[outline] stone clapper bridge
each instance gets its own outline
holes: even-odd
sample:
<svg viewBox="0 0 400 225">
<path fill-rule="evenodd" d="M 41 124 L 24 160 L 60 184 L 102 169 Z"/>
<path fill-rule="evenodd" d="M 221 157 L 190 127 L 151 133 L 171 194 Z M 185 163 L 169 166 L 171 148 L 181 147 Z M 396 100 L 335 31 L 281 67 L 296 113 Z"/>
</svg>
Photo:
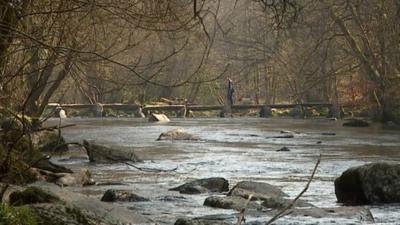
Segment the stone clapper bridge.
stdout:
<svg viewBox="0 0 400 225">
<path fill-rule="evenodd" d="M 296 111 L 301 112 L 294 115 L 300 117 L 301 113 L 307 108 L 314 107 L 318 107 L 320 108 L 325 107 L 329 108 L 330 114 L 337 111 L 335 105 L 330 103 L 313 103 L 291 104 L 244 104 L 232 105 L 230 110 L 229 107 L 222 105 L 149 105 L 127 104 L 114 103 L 110 104 L 67 104 L 49 103 L 47 108 L 52 109 L 58 108 L 67 111 L 68 109 L 81 110 L 85 109 L 90 110 L 98 117 L 102 116 L 103 110 L 110 109 L 118 111 L 128 111 L 133 112 L 137 115 L 142 115 L 146 116 L 153 112 L 175 111 L 178 117 L 186 117 L 189 111 L 195 112 L 196 111 L 213 111 L 218 110 L 223 113 L 232 111 L 247 110 L 253 109 L 260 110 L 260 117 L 268 117 L 272 116 L 271 108 L 280 109 L 293 109 Z"/>
</svg>

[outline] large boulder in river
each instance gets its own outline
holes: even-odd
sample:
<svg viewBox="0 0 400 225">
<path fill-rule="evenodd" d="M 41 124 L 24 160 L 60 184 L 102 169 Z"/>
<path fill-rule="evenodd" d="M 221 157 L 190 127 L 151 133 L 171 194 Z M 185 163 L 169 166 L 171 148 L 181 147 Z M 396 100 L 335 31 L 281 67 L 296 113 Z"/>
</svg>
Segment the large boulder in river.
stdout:
<svg viewBox="0 0 400 225">
<path fill-rule="evenodd" d="M 340 177 L 335 180 L 335 192 L 338 202 L 340 202 L 349 205 L 358 205 L 380 203 L 391 203 L 400 202 L 400 164 L 376 163 L 372 163 L 361 166 L 351 168 L 342 173 Z"/>
<path fill-rule="evenodd" d="M 263 206 L 267 208 L 275 209 L 279 209 L 284 208 L 291 204 L 292 202 L 292 200 L 279 197 L 275 196 L 277 197 L 270 197 L 264 200 L 261 204 Z M 294 203 L 294 207 L 313 207 L 315 206 L 302 200 L 297 200 L 295 204 Z"/>
<path fill-rule="evenodd" d="M 238 183 L 232 188 L 228 194 L 228 196 L 239 196 L 246 199 L 252 194 L 253 195 L 252 200 L 267 200 L 271 198 L 272 197 L 283 197 L 287 195 L 277 187 L 267 183 L 248 181 L 243 181 Z"/>
<path fill-rule="evenodd" d="M 116 201 L 125 202 L 134 202 L 149 201 L 148 199 L 131 192 L 130 191 L 110 189 L 106 191 L 101 199 L 101 201 L 108 202 L 118 202 Z"/>
<path fill-rule="evenodd" d="M 134 151 L 130 149 L 126 149 L 120 148 L 118 149 L 96 144 L 92 141 L 88 141 L 84 140 L 83 143 L 84 148 L 85 148 L 89 158 L 90 163 L 91 162 L 122 162 L 126 161 L 139 162 L 141 161 L 136 155 Z"/>
<path fill-rule="evenodd" d="M 288 213 L 292 216 L 297 217 L 305 217 L 322 218 L 326 219 L 331 218 L 340 218 L 353 219 L 357 219 L 363 224 L 363 222 L 369 223 L 374 222 L 373 216 L 369 209 L 365 207 L 344 207 L 326 208 L 322 208 L 312 207 L 310 208 L 302 208 L 290 209 Z"/>
<path fill-rule="evenodd" d="M 179 191 L 180 193 L 187 194 L 195 194 L 211 192 L 221 192 L 228 191 L 229 189 L 229 184 L 227 180 L 223 178 L 219 177 L 211 177 L 213 178 L 208 178 L 195 180 L 171 189 L 169 190 L 175 191 Z"/>
<path fill-rule="evenodd" d="M 189 133 L 179 128 L 180 129 L 176 129 L 161 133 L 157 140 L 157 141 L 162 140 L 200 140 L 200 138 L 196 137 L 196 136 Z"/>
<path fill-rule="evenodd" d="M 170 122 L 170 119 L 164 114 L 159 114 L 151 113 L 149 116 L 148 121 L 151 122 Z"/>
</svg>

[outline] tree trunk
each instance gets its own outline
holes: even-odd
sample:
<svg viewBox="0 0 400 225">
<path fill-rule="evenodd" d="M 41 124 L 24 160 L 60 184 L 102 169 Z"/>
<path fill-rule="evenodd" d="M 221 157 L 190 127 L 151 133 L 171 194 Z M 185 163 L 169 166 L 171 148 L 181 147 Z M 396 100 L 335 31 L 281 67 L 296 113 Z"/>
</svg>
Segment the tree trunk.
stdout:
<svg viewBox="0 0 400 225">
<path fill-rule="evenodd" d="M 35 116 L 41 116 L 43 112 L 48 104 L 49 101 L 51 97 L 57 89 L 61 84 L 65 77 L 69 74 L 71 67 L 73 63 L 73 59 L 74 55 L 73 51 L 69 51 L 66 57 L 66 59 L 64 63 L 63 69 L 58 73 L 56 78 L 52 83 L 45 94 L 45 95 L 40 103 L 40 106 Z"/>
<path fill-rule="evenodd" d="M 377 111 L 376 116 L 379 121 L 384 121 L 386 116 L 385 117 L 386 112 L 385 108 L 385 93 L 384 95 L 385 90 L 383 74 L 381 74 L 378 70 L 363 51 L 357 43 L 356 39 L 351 33 L 347 27 L 344 21 L 336 15 L 332 7 L 327 6 L 330 8 L 330 13 L 331 17 L 342 32 L 349 46 L 353 52 L 356 57 L 359 61 L 364 69 L 368 79 L 370 79 L 374 84 L 376 89 L 373 94 L 375 100 L 377 104 Z M 362 37 L 365 39 L 368 37 Z"/>
<path fill-rule="evenodd" d="M 33 70 L 28 79 L 29 80 L 28 85 L 30 92 L 24 104 L 23 111 L 24 109 L 25 114 L 30 115 L 37 115 L 39 110 L 40 101 L 40 97 L 45 90 L 45 89 L 56 65 L 56 62 L 59 57 L 59 53 L 53 52 L 50 56 L 45 65 L 43 69 L 40 70 L 39 61 L 35 59 L 31 62 L 33 63 L 32 68 Z"/>
</svg>

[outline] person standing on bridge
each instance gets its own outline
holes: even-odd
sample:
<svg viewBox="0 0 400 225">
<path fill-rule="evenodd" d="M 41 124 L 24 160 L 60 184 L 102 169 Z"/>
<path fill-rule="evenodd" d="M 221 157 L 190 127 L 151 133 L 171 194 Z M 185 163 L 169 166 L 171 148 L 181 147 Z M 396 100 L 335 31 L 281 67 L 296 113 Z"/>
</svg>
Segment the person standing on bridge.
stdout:
<svg viewBox="0 0 400 225">
<path fill-rule="evenodd" d="M 232 106 L 234 102 L 233 99 L 233 95 L 234 91 L 233 82 L 229 77 L 228 79 L 227 93 L 227 97 L 228 105 L 231 106 Z"/>
</svg>

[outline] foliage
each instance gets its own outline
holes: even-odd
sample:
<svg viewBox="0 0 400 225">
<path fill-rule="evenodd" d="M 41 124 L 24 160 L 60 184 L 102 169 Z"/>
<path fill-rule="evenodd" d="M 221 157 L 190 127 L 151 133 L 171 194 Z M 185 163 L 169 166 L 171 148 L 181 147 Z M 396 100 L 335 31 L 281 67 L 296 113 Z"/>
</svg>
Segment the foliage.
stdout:
<svg viewBox="0 0 400 225">
<path fill-rule="evenodd" d="M 254 98 L 259 103 L 277 103 L 328 102 L 360 108 L 364 111 L 373 111 L 382 120 L 397 116 L 390 112 L 397 107 L 398 91 L 393 95 L 390 90 L 399 89 L 400 81 L 399 47 L 400 27 L 398 21 L 400 5 L 397 0 L 375 0 L 367 1 L 353 0 L 323 1 L 311 0 L 297 1 L 293 0 L 277 1 L 248 0 L 234 1 L 162 0 L 158 1 L 138 0 L 133 4 L 127 0 L 119 0 L 117 6 L 108 0 L 88 1 L 39 0 L 27 1 L 16 1 L 6 0 L 0 9 L 5 14 L 0 19 L 0 105 L 28 115 L 42 116 L 48 102 L 83 103 L 144 103 L 160 97 L 172 98 L 176 97 L 188 99 L 190 103 L 209 104 L 223 104 L 226 93 L 226 78 L 230 77 L 235 83 L 236 97 Z"/>
<path fill-rule="evenodd" d="M 25 207 L 12 207 L 5 203 L 1 203 L 0 206 L 0 224 L 3 225 L 36 225 L 38 224 L 36 216 L 32 212 L 29 208 Z"/>
<path fill-rule="evenodd" d="M 4 150 L 5 149 L 0 145 L 0 161 L 2 164 L 0 170 L 1 170 L 0 181 L 2 182 L 14 184 L 22 184 L 31 183 L 37 180 L 37 173 L 33 170 L 29 168 L 29 165 L 24 162 L 21 158 L 21 154 L 14 151 L 7 154 L 8 152 Z"/>
</svg>

